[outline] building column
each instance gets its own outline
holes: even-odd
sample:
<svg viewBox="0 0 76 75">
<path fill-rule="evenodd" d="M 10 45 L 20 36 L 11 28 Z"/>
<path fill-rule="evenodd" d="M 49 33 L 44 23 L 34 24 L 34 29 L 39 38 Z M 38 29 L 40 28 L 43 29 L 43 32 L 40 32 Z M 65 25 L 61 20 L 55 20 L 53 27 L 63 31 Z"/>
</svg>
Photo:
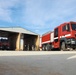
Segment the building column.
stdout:
<svg viewBox="0 0 76 75">
<path fill-rule="evenodd" d="M 36 41 L 36 50 L 39 50 L 39 46 L 40 36 L 38 34 Z"/>
<path fill-rule="evenodd" d="M 20 43 L 20 50 L 23 51 L 24 47 L 24 36 L 25 35 L 21 34 Z"/>
<path fill-rule="evenodd" d="M 17 39 L 16 42 L 16 51 L 19 51 L 20 49 L 20 43 L 21 33 L 18 33 Z"/>
</svg>

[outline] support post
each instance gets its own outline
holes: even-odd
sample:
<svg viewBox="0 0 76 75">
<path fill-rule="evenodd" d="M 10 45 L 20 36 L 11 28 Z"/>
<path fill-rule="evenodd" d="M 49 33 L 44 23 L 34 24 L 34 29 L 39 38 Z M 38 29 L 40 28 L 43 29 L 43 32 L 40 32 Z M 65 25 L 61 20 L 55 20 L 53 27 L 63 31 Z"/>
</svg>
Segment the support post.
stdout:
<svg viewBox="0 0 76 75">
<path fill-rule="evenodd" d="M 40 36 L 38 35 L 36 39 L 36 49 L 38 52 L 39 48 L 39 44 Z"/>
<path fill-rule="evenodd" d="M 17 39 L 16 42 L 16 51 L 19 51 L 20 49 L 20 43 L 21 33 L 18 33 Z"/>
</svg>

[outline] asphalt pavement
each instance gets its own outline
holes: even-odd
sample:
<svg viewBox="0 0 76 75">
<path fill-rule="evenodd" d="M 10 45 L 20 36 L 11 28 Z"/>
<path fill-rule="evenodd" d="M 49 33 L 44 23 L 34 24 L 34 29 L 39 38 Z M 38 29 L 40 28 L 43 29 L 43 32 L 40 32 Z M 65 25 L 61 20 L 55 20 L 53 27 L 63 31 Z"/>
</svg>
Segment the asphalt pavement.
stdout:
<svg viewBox="0 0 76 75">
<path fill-rule="evenodd" d="M 76 51 L 0 51 L 0 75 L 76 75 Z"/>
</svg>

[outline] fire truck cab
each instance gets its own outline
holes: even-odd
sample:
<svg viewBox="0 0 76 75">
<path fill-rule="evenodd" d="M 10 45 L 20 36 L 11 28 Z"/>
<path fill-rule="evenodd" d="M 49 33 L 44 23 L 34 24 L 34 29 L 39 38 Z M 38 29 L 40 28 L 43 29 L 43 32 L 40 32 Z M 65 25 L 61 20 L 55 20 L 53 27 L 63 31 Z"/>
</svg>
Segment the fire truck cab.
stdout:
<svg viewBox="0 0 76 75">
<path fill-rule="evenodd" d="M 69 23 L 64 23 L 60 25 L 54 29 L 54 48 L 60 48 L 62 50 L 71 49 L 69 48 L 74 49 L 76 48 L 76 22 L 67 22 Z"/>
</svg>

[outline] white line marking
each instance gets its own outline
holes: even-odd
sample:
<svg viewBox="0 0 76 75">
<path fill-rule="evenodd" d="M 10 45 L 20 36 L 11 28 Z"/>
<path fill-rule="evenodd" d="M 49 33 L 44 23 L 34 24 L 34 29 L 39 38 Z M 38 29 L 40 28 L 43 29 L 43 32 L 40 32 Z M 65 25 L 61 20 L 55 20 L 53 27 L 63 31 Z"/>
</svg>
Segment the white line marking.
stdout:
<svg viewBox="0 0 76 75">
<path fill-rule="evenodd" d="M 67 58 L 67 60 L 74 59 L 76 58 L 76 55 L 74 55 L 72 56 Z"/>
</svg>

